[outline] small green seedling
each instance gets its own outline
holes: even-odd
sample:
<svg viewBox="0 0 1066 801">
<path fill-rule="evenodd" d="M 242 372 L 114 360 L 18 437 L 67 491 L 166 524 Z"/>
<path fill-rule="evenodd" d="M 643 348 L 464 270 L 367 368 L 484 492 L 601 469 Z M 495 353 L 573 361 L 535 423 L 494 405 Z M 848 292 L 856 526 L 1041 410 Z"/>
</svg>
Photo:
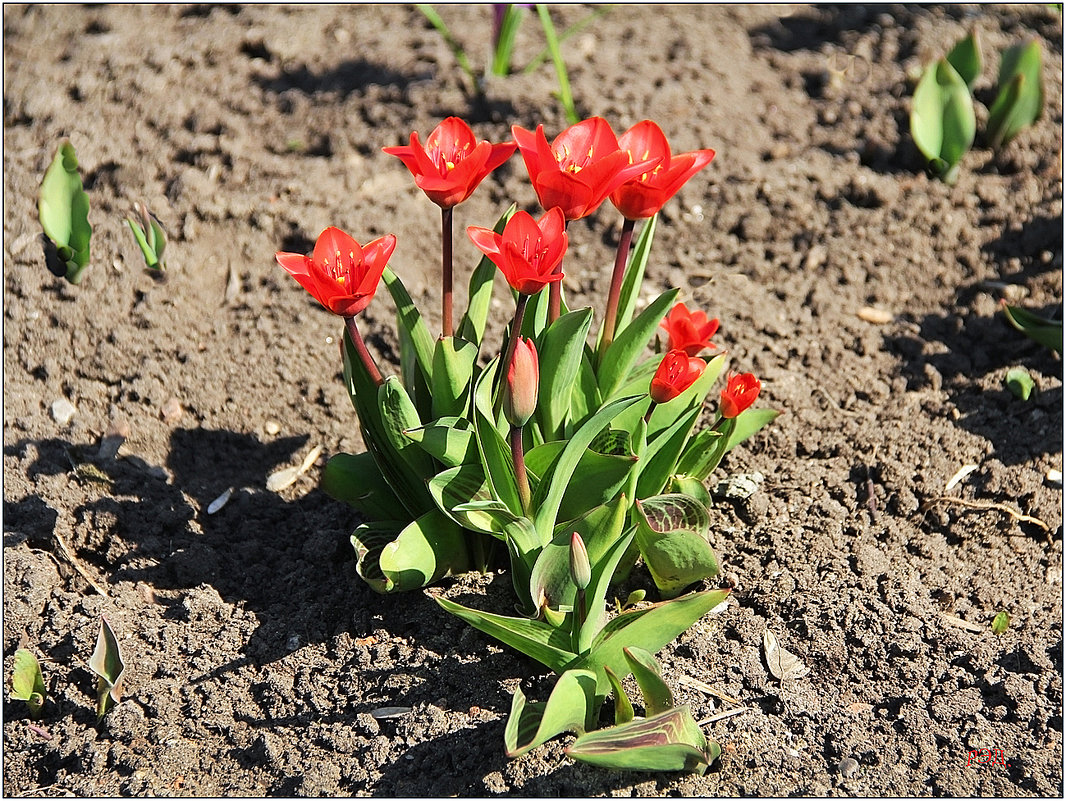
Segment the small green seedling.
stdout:
<svg viewBox="0 0 1066 801">
<path fill-rule="evenodd" d="M 1010 617 L 1008 613 L 1004 611 L 1000 611 L 995 617 L 992 624 L 992 632 L 998 635 L 1005 633 L 1010 625 Z"/>
<path fill-rule="evenodd" d="M 123 674 L 125 666 L 117 638 L 105 618 L 101 616 L 101 625 L 95 649 L 89 663 L 90 670 L 98 676 L 97 689 L 97 718 L 99 722 L 113 704 L 121 701 Z"/>
<path fill-rule="evenodd" d="M 14 668 L 11 679 L 11 699 L 20 700 L 26 703 L 32 718 L 36 719 L 40 717 L 46 697 L 46 690 L 41 670 L 38 661 L 32 652 L 25 649 L 17 649 L 15 656 Z"/>
<path fill-rule="evenodd" d="M 975 29 L 970 35 L 959 41 L 947 55 L 947 61 L 954 67 L 969 89 L 972 88 L 982 69 L 982 63 L 979 40 Z"/>
<path fill-rule="evenodd" d="M 74 147 L 68 141 L 63 141 L 58 148 L 54 159 L 46 172 L 41 185 L 39 201 L 39 218 L 45 234 L 55 247 L 59 264 L 48 266 L 56 275 L 65 277 L 72 284 L 80 283 L 81 273 L 88 264 L 91 227 L 88 221 L 89 199 L 83 188 Z"/>
<path fill-rule="evenodd" d="M 1019 133 L 1038 119 L 1042 113 L 1044 102 L 1044 92 L 1042 78 L 1041 49 L 1038 40 L 1024 45 L 1017 45 L 1009 48 L 1001 55 L 997 96 L 989 110 L 989 116 L 985 132 L 985 140 L 994 150 L 1001 150 Z"/>
<path fill-rule="evenodd" d="M 1034 381 L 1027 371 L 1022 368 L 1013 368 L 1006 373 L 1005 382 L 1012 394 L 1022 400 L 1028 400 L 1035 386 Z"/>
<path fill-rule="evenodd" d="M 917 147 L 926 159 L 929 172 L 949 184 L 954 184 L 958 177 L 959 162 L 972 145 L 976 132 L 976 118 L 967 83 L 954 66 L 945 58 L 929 66 L 925 71 L 915 91 L 910 121 L 912 136 Z"/>
<path fill-rule="evenodd" d="M 148 268 L 158 270 L 165 270 L 164 252 L 166 245 L 166 235 L 157 218 L 150 211 L 145 204 L 137 202 L 134 209 L 139 217 L 139 222 L 128 217 L 126 221 L 133 233 L 141 250 Z"/>
<path fill-rule="evenodd" d="M 1009 305 L 1005 300 L 1000 302 L 1003 311 L 1011 325 L 1035 341 L 1061 354 L 1063 347 L 1063 324 L 1061 320 L 1054 320 L 1038 316 L 1022 308 Z"/>
</svg>

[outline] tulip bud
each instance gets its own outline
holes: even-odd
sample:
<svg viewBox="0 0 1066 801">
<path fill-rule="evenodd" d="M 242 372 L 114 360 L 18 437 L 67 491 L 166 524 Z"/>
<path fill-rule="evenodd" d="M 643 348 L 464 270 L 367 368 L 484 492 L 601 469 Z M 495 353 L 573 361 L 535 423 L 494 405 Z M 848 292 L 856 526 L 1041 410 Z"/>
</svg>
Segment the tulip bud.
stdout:
<svg viewBox="0 0 1066 801">
<path fill-rule="evenodd" d="M 753 404 L 761 390 L 761 384 L 752 373 L 729 376 L 726 388 L 722 390 L 720 411 L 723 418 L 735 418 Z"/>
<path fill-rule="evenodd" d="M 506 418 L 511 425 L 519 428 L 525 425 L 536 409 L 538 399 L 539 379 L 539 368 L 537 352 L 531 340 L 518 337 L 512 358 L 507 370 L 506 380 L 504 385 L 503 406 Z"/>
<path fill-rule="evenodd" d="M 570 577 L 579 590 L 585 590 L 591 581 L 591 568 L 587 551 L 584 543 L 578 532 L 573 532 L 571 540 L 569 558 Z"/>
</svg>

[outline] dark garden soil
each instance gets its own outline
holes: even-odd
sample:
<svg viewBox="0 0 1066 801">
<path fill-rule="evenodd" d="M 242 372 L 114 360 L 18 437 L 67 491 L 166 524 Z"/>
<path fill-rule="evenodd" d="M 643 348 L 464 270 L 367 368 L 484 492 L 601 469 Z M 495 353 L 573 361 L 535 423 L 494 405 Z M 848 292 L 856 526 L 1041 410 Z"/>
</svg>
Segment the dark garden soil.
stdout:
<svg viewBox="0 0 1066 801">
<path fill-rule="evenodd" d="M 337 359 L 341 326 L 272 261 L 275 250 L 308 251 L 322 228 L 336 224 L 363 241 L 392 231 L 400 239 L 393 265 L 436 328 L 439 215 L 398 161 L 380 152 L 455 113 L 493 142 L 542 122 L 550 137 L 564 127 L 551 67 L 488 83 L 478 99 L 445 44 L 413 6 L 4 6 L 4 675 L 20 646 L 40 656 L 51 696 L 40 722 L 4 695 L 4 795 L 1024 795 L 1062 795 L 1062 485 L 1062 361 L 1008 327 L 997 307 L 1003 296 L 1038 312 L 1059 314 L 1062 296 L 1062 31 L 1060 14 L 1037 3 L 1026 7 L 614 7 L 565 43 L 579 112 L 606 117 L 619 133 L 644 117 L 658 121 L 678 151 L 713 146 L 719 155 L 663 210 L 645 297 L 677 284 L 686 300 L 719 316 L 731 366 L 763 378 L 762 404 L 785 410 L 777 422 L 732 453 L 713 478 L 761 472 L 762 487 L 746 501 L 715 501 L 713 542 L 737 588 L 727 603 L 660 653 L 668 680 L 699 721 L 740 706 L 746 711 L 705 725 L 725 753 L 705 776 L 605 771 L 570 761 L 564 736 L 515 761 L 505 758 L 502 732 L 515 686 L 542 700 L 552 684 L 545 670 L 452 619 L 423 593 L 378 597 L 357 578 L 349 536 L 359 517 L 316 487 L 326 457 L 363 448 Z M 1048 105 L 1042 119 L 998 156 L 979 145 L 966 157 L 956 187 L 926 179 L 907 127 L 915 74 L 975 26 L 987 62 L 975 96 L 989 105 L 999 50 L 1035 36 L 1044 47 Z M 61 137 L 74 144 L 91 201 L 92 263 L 80 286 L 69 286 L 45 269 L 35 196 Z M 572 227 L 567 280 L 571 303 L 602 309 L 619 224 L 610 206 Z M 102 614 L 118 632 L 128 662 L 124 700 L 97 726 L 89 660 Z M 492 223 L 513 199 L 536 211 L 523 164 L 517 155 L 456 212 L 457 229 Z M 165 281 L 148 274 L 123 219 L 139 199 L 156 211 L 172 237 Z M 479 70 L 486 57 L 492 17 L 487 6 L 438 7 Z M 394 371 L 398 358 L 391 300 L 382 291 L 360 321 L 373 352 Z M 777 682 L 761 654 L 766 628 L 811 669 L 806 677 Z M 509 575 L 445 579 L 451 596 L 489 593 L 507 605 Z M 268 491 L 265 479 L 319 447 L 323 456 L 287 490 Z M 518 34 L 515 63 L 525 64 L 541 50 L 542 32 L 530 16 Z M 1029 370 L 1037 389 L 1026 403 L 1008 392 L 1003 377 L 1015 365 Z M 969 749 L 1000 749 L 1008 765 L 966 765 Z M 461 234 L 456 245 L 462 286 L 476 251 Z M 552 7 L 560 27 L 585 18 L 590 6 Z M 1012 617 L 1006 634 L 993 635 L 990 622 L 1001 609 Z M 495 335 L 510 307 L 497 292 Z M 378 720 L 381 707 L 409 707 L 407 714 Z M 967 464 L 977 468 L 949 490 L 948 481 Z M 213 515 L 207 507 L 232 488 L 230 501 Z"/>
</svg>

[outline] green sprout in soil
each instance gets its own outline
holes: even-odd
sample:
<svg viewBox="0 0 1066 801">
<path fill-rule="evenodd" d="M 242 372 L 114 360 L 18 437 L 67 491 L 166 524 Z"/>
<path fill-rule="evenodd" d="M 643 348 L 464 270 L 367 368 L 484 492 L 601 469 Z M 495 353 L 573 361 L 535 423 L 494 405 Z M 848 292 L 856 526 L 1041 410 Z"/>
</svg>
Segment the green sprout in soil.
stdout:
<svg viewBox="0 0 1066 801">
<path fill-rule="evenodd" d="M 94 651 L 89 661 L 89 666 L 92 672 L 97 675 L 97 719 L 101 720 L 113 704 L 121 700 L 123 676 L 125 665 L 118 640 L 105 617 L 101 617 L 101 625 Z"/>
<path fill-rule="evenodd" d="M 132 231 L 144 258 L 147 268 L 155 270 L 165 270 L 164 252 L 166 245 L 166 235 L 158 220 L 145 204 L 137 202 L 134 208 L 140 220 L 127 218 L 126 222 Z"/>
<path fill-rule="evenodd" d="M 25 649 L 17 649 L 15 656 L 15 661 L 11 679 L 11 698 L 25 702 L 32 718 L 37 719 L 41 716 L 42 710 L 47 694 L 41 670 L 37 659 L 33 653 Z"/>
<path fill-rule="evenodd" d="M 49 270 L 73 284 L 80 283 L 82 272 L 89 262 L 89 247 L 92 229 L 88 221 L 89 199 L 82 186 L 82 182 L 78 169 L 78 161 L 73 147 L 67 140 L 59 145 L 54 159 L 46 172 L 41 185 L 38 208 L 40 221 L 45 234 L 55 249 L 55 261 L 49 258 Z"/>
</svg>

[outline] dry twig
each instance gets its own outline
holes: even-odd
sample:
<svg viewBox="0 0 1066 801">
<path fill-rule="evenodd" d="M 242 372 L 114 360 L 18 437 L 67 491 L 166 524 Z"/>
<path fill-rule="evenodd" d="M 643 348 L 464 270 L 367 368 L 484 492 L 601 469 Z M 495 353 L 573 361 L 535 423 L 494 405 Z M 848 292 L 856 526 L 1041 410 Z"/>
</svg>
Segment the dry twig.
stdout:
<svg viewBox="0 0 1066 801">
<path fill-rule="evenodd" d="M 950 503 L 977 510 L 995 510 L 1003 512 L 1009 515 L 1019 522 L 1027 522 L 1038 526 L 1050 535 L 1051 530 L 1049 526 L 1039 519 L 1022 513 L 1006 504 L 991 502 L 974 501 L 946 496 L 939 496 L 924 503 L 922 507 L 923 513 L 937 503 Z"/>
</svg>

